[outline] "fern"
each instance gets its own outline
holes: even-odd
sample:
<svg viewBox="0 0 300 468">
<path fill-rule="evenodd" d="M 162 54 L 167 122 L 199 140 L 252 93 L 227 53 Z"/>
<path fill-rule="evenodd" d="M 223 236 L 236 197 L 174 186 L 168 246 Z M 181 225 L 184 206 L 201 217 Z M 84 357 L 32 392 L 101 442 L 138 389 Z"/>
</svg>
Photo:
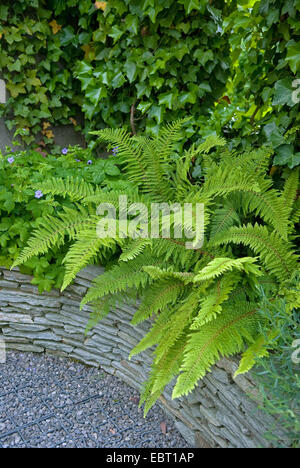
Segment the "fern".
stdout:
<svg viewBox="0 0 300 468">
<path fill-rule="evenodd" d="M 217 318 L 217 315 L 221 313 L 223 309 L 223 303 L 228 300 L 232 292 L 236 287 L 240 279 L 240 277 L 234 274 L 232 275 L 226 276 L 220 280 L 218 280 L 214 286 L 209 289 L 206 296 L 200 299 L 200 309 L 191 326 L 191 331 L 199 328 L 203 325 Z"/>
<path fill-rule="evenodd" d="M 119 262 L 126 262 L 135 258 L 140 254 L 143 252 L 146 247 L 151 245 L 151 240 L 149 239 L 144 239 L 140 238 L 142 239 L 135 239 L 127 243 L 122 249 L 122 253 L 119 258 Z"/>
<path fill-rule="evenodd" d="M 266 336 L 263 334 L 259 335 L 256 339 L 243 354 L 237 370 L 234 375 L 234 378 L 240 375 L 248 372 L 252 369 L 256 362 L 258 358 L 262 358 L 269 355 L 267 347 L 272 342 L 274 342 L 274 338 L 278 338 L 278 330 L 274 330 Z"/>
<path fill-rule="evenodd" d="M 289 243 L 283 241 L 276 233 L 272 232 L 270 233 L 266 226 L 261 226 L 257 224 L 253 226 L 249 224 L 241 227 L 232 227 L 227 232 L 223 232 L 222 235 L 217 236 L 211 241 L 211 245 L 216 246 L 223 244 L 234 243 L 240 243 L 250 247 L 254 252 L 255 254 L 259 255 L 266 269 L 272 273 L 280 282 L 289 277 L 291 271 L 295 270 L 297 267 L 297 257 L 293 252 Z"/>
<path fill-rule="evenodd" d="M 129 183 L 110 181 L 104 189 L 96 188 L 77 179 L 53 179 L 43 182 L 42 192 L 70 198 L 74 205 L 55 216 L 44 217 L 15 264 L 19 265 L 34 256 L 44 254 L 54 246 L 61 247 L 67 241 L 72 243 L 64 259 L 65 271 L 63 289 L 72 281 L 80 270 L 89 263 L 110 261 L 110 268 L 95 280 L 83 300 L 81 306 L 91 302 L 93 309 L 87 332 L 117 304 L 130 299 L 139 305 L 132 321 L 133 325 L 149 319 L 149 331 L 131 352 L 130 357 L 149 349 L 153 350 L 153 364 L 149 378 L 143 389 L 141 400 L 146 413 L 160 396 L 165 386 L 178 376 L 172 396 L 177 397 L 190 392 L 221 356 L 228 356 L 245 350 L 238 372 L 248 371 L 257 357 L 266 353 L 269 338 L 264 341 L 261 336 L 261 329 L 264 325 L 261 314 L 257 314 L 259 291 L 263 286 L 269 296 L 283 295 L 287 302 L 287 311 L 299 305 L 299 292 L 296 287 L 291 288 L 289 282 L 297 270 L 297 257 L 293 243 L 296 239 L 294 224 L 299 221 L 298 170 L 289 172 L 282 191 L 276 187 L 268 173 L 271 150 L 263 148 L 241 153 L 230 151 L 222 138 L 211 136 L 203 144 L 190 146 L 181 156 L 176 153 L 186 119 L 166 126 L 156 137 L 130 136 L 124 129 L 95 131 L 99 142 L 120 147 L 116 159 Z M 142 203 L 150 210 L 152 202 L 166 203 L 175 202 L 183 208 L 186 202 L 192 205 L 192 216 L 181 237 L 175 238 L 175 228 L 182 227 L 182 216 L 173 213 L 159 217 L 159 226 L 162 230 L 170 220 L 170 230 L 164 238 L 123 238 L 127 225 L 113 238 L 98 238 L 96 227 L 100 217 L 96 207 L 104 202 L 112 204 L 117 216 L 126 212 L 119 202 L 120 195 L 126 195 L 129 204 Z M 197 203 L 204 203 L 204 222 L 196 234 L 204 234 L 204 246 L 187 249 L 186 244 L 195 224 Z M 196 158 L 202 161 L 202 179 L 196 183 L 191 176 Z"/>
<path fill-rule="evenodd" d="M 146 261 L 146 263 L 153 261 L 152 257 L 149 254 L 145 253 L 138 257 L 134 262 L 123 262 L 120 264 L 113 266 L 112 269 L 103 274 L 94 281 L 92 286 L 82 301 L 81 305 L 82 307 L 89 302 L 93 302 L 108 294 L 113 294 L 121 291 L 125 291 L 130 288 L 138 288 L 142 286 L 145 287 L 149 282 L 149 276 L 144 272 L 140 270 Z"/>
<path fill-rule="evenodd" d="M 149 286 L 143 297 L 143 299 L 139 307 L 132 320 L 132 325 L 135 325 L 145 320 L 163 310 L 169 305 L 175 304 L 178 299 L 184 290 L 184 284 L 180 281 L 175 282 L 173 279 L 167 279 L 153 284 Z"/>
<path fill-rule="evenodd" d="M 81 210 L 70 209 L 65 207 L 64 212 L 57 215 L 57 217 L 49 216 L 44 217 L 40 222 L 40 227 L 35 230 L 31 238 L 29 239 L 28 244 L 23 250 L 18 258 L 15 262 L 12 268 L 26 262 L 31 257 L 46 253 L 51 248 L 55 246 L 59 247 L 65 244 L 65 236 L 68 235 L 71 240 L 75 238 L 78 231 L 89 224 L 88 212 Z"/>
<path fill-rule="evenodd" d="M 60 195 L 64 197 L 68 196 L 73 201 L 78 201 L 83 199 L 89 197 L 93 196 L 95 192 L 93 185 L 86 182 L 82 179 L 69 177 L 67 179 L 59 178 L 55 178 L 53 177 L 38 184 L 39 189 L 45 194 L 49 193 L 53 195 Z"/>
<path fill-rule="evenodd" d="M 173 398 L 189 393 L 194 389 L 199 379 L 204 376 L 211 367 L 221 356 L 229 356 L 239 352 L 243 349 L 245 342 L 251 342 L 258 331 L 258 320 L 255 316 L 256 312 L 256 304 L 249 304 L 246 306 L 243 305 L 243 310 L 235 308 L 226 308 L 220 316 L 218 320 L 213 321 L 205 325 L 199 331 L 191 333 L 189 340 L 185 349 L 184 362 L 181 368 L 181 372 L 173 391 Z"/>
<path fill-rule="evenodd" d="M 256 261 L 256 258 L 248 257 L 238 258 L 240 259 L 224 258 L 218 257 L 210 262 L 203 270 L 194 277 L 193 281 L 196 282 L 201 281 L 205 281 L 216 278 L 228 271 L 233 271 L 231 270 L 236 269 L 240 271 L 243 270 L 256 274 L 258 276 L 262 274 L 257 267 L 253 265 Z"/>
</svg>

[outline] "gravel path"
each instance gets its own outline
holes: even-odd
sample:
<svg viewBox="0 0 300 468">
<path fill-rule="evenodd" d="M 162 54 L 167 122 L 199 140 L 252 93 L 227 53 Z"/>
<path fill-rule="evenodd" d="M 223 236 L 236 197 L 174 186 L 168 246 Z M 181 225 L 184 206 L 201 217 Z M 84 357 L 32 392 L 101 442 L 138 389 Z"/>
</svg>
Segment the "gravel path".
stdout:
<svg viewBox="0 0 300 468">
<path fill-rule="evenodd" d="M 100 447 L 115 448 L 119 447 L 138 448 L 146 447 L 157 448 L 183 448 L 189 446 L 175 428 L 173 423 L 156 404 L 144 420 L 142 411 L 138 407 L 138 393 L 117 378 L 109 375 L 100 370 L 54 356 L 8 352 L 6 364 L 0 364 L 0 448 L 23 448 L 28 447 L 35 448 L 75 447 L 79 448 Z M 165 422 L 167 428 L 166 435 L 162 431 Z"/>
</svg>

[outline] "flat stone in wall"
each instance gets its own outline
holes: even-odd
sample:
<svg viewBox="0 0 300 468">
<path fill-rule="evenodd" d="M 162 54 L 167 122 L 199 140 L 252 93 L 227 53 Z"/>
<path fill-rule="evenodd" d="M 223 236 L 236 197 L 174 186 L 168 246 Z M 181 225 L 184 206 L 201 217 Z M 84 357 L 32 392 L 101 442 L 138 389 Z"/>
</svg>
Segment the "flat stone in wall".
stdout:
<svg viewBox="0 0 300 468">
<path fill-rule="evenodd" d="M 100 367 L 107 372 L 117 376 L 138 390 L 148 374 L 151 361 L 151 351 L 142 353 L 128 361 L 129 352 L 143 336 L 151 322 L 146 322 L 136 327 L 129 325 L 136 308 L 127 305 L 120 305 L 86 335 L 85 331 L 91 309 L 88 305 L 80 311 L 79 306 L 83 295 L 93 279 L 105 271 L 100 267 L 89 267 L 80 272 L 72 286 L 62 293 L 55 291 L 40 295 L 36 287 L 30 284 L 32 278 L 22 274 L 17 270 L 11 271 L 0 267 L 0 341 L 4 340 L 7 349 L 43 353 L 53 353 L 72 358 L 92 366 Z M 250 374 L 233 378 L 237 365 L 237 359 L 222 358 L 204 379 L 200 381 L 196 389 L 185 397 L 172 400 L 172 385 L 168 384 L 158 403 L 174 418 L 178 429 L 190 444 L 203 448 L 211 447 L 238 448 L 270 447 L 270 443 L 264 438 L 264 434 L 275 421 L 258 410 L 257 405 L 248 395 L 259 399 L 258 391 Z M 278 438 L 284 439 L 285 435 L 278 430 Z"/>
</svg>

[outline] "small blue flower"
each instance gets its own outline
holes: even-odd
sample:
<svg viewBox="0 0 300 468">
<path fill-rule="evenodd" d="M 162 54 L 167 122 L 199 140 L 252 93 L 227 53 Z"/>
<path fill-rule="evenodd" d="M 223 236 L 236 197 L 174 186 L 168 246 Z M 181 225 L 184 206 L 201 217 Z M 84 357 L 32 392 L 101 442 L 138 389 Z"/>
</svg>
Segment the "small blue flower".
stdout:
<svg viewBox="0 0 300 468">
<path fill-rule="evenodd" d="M 92 160 L 88 160 L 87 163 L 89 165 L 93 164 Z"/>
<path fill-rule="evenodd" d="M 68 149 L 67 148 L 63 148 L 62 150 L 62 154 L 65 155 L 68 153 Z"/>
<path fill-rule="evenodd" d="M 43 195 L 42 191 L 39 190 L 35 192 L 35 198 L 39 199 L 43 197 Z"/>
<path fill-rule="evenodd" d="M 9 157 L 7 160 L 9 164 L 11 164 L 16 160 L 12 157 Z"/>
<path fill-rule="evenodd" d="M 119 147 L 117 146 L 113 148 L 112 151 L 115 156 L 118 152 L 119 150 Z"/>
<path fill-rule="evenodd" d="M 79 159 L 75 159 L 76 162 L 81 162 L 81 160 Z"/>
</svg>

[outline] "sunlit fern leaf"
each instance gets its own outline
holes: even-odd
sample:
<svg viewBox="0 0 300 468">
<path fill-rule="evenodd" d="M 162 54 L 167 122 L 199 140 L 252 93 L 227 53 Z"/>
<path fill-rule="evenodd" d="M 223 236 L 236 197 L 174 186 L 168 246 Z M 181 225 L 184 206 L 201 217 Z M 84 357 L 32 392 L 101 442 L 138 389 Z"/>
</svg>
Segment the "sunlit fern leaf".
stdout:
<svg viewBox="0 0 300 468">
<path fill-rule="evenodd" d="M 257 317 L 256 304 L 243 304 L 242 309 L 238 308 L 225 308 L 219 318 L 205 325 L 198 331 L 191 333 L 185 352 L 184 362 L 181 368 L 181 372 L 177 380 L 172 397 L 176 398 L 189 393 L 195 388 L 199 379 L 203 377 L 218 360 L 222 356 L 229 356 L 238 353 L 243 349 L 245 342 L 252 342 L 258 331 L 258 325 L 259 321 Z"/>
<path fill-rule="evenodd" d="M 279 338 L 279 330 L 273 330 L 267 334 L 269 335 L 262 334 L 257 337 L 253 344 L 250 345 L 247 350 L 243 353 L 237 370 L 234 375 L 234 378 L 242 374 L 249 372 L 256 363 L 259 358 L 265 357 L 269 355 L 268 350 L 268 346 L 275 343 L 273 342 Z"/>
<path fill-rule="evenodd" d="M 133 349 L 130 354 L 130 358 L 135 355 L 140 353 L 153 346 L 157 344 L 162 336 L 164 336 L 172 319 L 172 310 L 166 308 L 158 315 L 154 324 L 150 330 L 147 334 Z"/>
<path fill-rule="evenodd" d="M 82 301 L 81 306 L 82 307 L 89 302 L 93 302 L 109 294 L 113 294 L 121 291 L 125 291 L 129 288 L 134 288 L 145 287 L 149 282 L 149 275 L 142 271 L 142 267 L 146 261 L 147 264 L 154 260 L 149 254 L 143 253 L 133 261 L 123 262 L 113 266 L 110 270 L 101 275 L 94 280 L 90 289 Z"/>
<path fill-rule="evenodd" d="M 287 239 L 289 222 L 289 211 L 286 204 L 286 200 L 282 199 L 277 191 L 269 188 L 271 184 L 267 181 L 261 181 L 260 184 L 261 192 L 254 192 L 250 190 L 248 193 L 242 193 L 241 206 L 245 214 L 253 212 L 258 216 L 268 223 L 273 226 L 273 227 L 283 239 Z"/>
<path fill-rule="evenodd" d="M 170 184 L 170 180 L 167 175 L 167 163 L 161 160 L 161 148 L 157 146 L 155 139 L 143 137 L 137 138 L 137 143 L 141 150 L 145 162 L 146 174 L 143 185 L 142 190 L 150 195 L 154 202 L 167 202 L 172 201 L 174 189 Z"/>
<path fill-rule="evenodd" d="M 238 169 L 234 171 L 230 168 L 220 166 L 216 169 L 210 170 L 206 177 L 204 184 L 198 195 L 199 201 L 203 197 L 211 197 L 224 196 L 235 191 L 254 192 L 260 192 L 261 190 L 259 185 L 253 176 Z"/>
<path fill-rule="evenodd" d="M 218 146 L 222 147 L 226 145 L 226 141 L 225 138 L 217 136 L 218 135 L 209 135 L 204 142 L 199 145 L 199 153 L 206 154 L 213 148 Z"/>
<path fill-rule="evenodd" d="M 130 260 L 132 260 L 139 255 L 144 251 L 146 247 L 151 246 L 152 242 L 151 239 L 147 239 L 140 238 L 131 240 L 124 245 L 121 246 L 122 250 L 122 253 L 119 258 L 119 262 L 126 262 Z"/>
<path fill-rule="evenodd" d="M 215 284 L 211 287 L 207 291 L 204 297 L 200 298 L 200 309 L 191 326 L 191 330 L 195 330 L 199 328 L 212 320 L 216 319 L 218 315 L 222 312 L 223 307 L 223 303 L 228 300 L 232 292 L 236 287 L 240 279 L 240 276 L 235 274 L 225 275 L 222 279 L 217 280 Z"/>
<path fill-rule="evenodd" d="M 221 232 L 226 230 L 234 225 L 240 225 L 240 218 L 233 204 L 229 202 L 225 202 L 224 204 L 215 210 L 214 214 L 211 219 L 210 230 L 210 239 Z"/>
<path fill-rule="evenodd" d="M 165 279 L 150 285 L 143 295 L 141 303 L 132 320 L 132 325 L 135 325 L 147 319 L 158 312 L 164 310 L 168 306 L 174 304 L 178 299 L 184 290 L 184 284 L 180 281 L 175 282 L 173 278 L 169 279 Z"/>
<path fill-rule="evenodd" d="M 59 247 L 65 244 L 65 236 L 67 235 L 70 239 L 74 239 L 78 231 L 89 225 L 90 219 L 87 212 L 80 210 L 70 209 L 65 207 L 63 212 L 56 215 L 58 216 L 47 216 L 41 219 L 39 227 L 34 231 L 26 246 L 23 250 L 13 266 L 14 267 L 23 263 L 32 257 L 35 256 L 46 253 L 51 248 L 55 246 Z"/>
<path fill-rule="evenodd" d="M 161 153 L 160 158 L 161 156 L 162 161 L 166 161 L 169 163 L 170 158 L 176 147 L 176 143 L 182 139 L 182 129 L 185 124 L 191 120 L 191 118 L 183 118 L 171 123 L 164 126 L 159 133 L 159 135 L 155 138 L 157 146 L 157 148 L 161 148 Z"/>
<path fill-rule="evenodd" d="M 257 256 L 258 255 L 268 271 L 274 275 L 280 282 L 289 277 L 291 271 L 294 271 L 297 267 L 297 257 L 294 253 L 291 244 L 281 239 L 276 232 L 269 232 L 266 226 L 256 224 L 254 225 L 249 224 L 241 227 L 233 227 L 226 231 L 214 237 L 210 242 L 211 247 L 223 244 L 242 244 L 251 248 Z"/>
<path fill-rule="evenodd" d="M 186 300 L 173 306 L 171 309 L 173 310 L 172 318 L 169 323 L 165 330 L 166 332 L 163 340 L 160 340 L 155 351 L 156 358 L 154 362 L 156 363 L 161 358 L 159 357 L 163 355 L 182 337 L 184 332 L 187 327 L 191 325 L 194 312 L 197 308 L 199 301 L 197 293 L 194 290 L 187 298 Z"/>
<path fill-rule="evenodd" d="M 194 277 L 193 273 L 185 272 L 179 272 L 175 271 L 174 272 L 172 268 L 167 269 L 163 269 L 159 267 L 151 265 L 149 266 L 144 265 L 146 266 L 143 266 L 143 270 L 147 272 L 152 279 L 157 280 L 171 279 L 176 280 L 180 280 L 183 284 L 187 284 L 192 282 Z"/>
<path fill-rule="evenodd" d="M 84 229 L 76 236 L 76 240 L 69 250 L 65 257 L 63 262 L 65 266 L 65 275 L 62 290 L 63 290 L 74 280 L 76 276 L 83 268 L 92 263 L 94 258 L 98 256 L 101 248 L 105 247 L 111 249 L 112 252 L 116 245 L 116 240 L 112 238 L 101 238 L 97 236 L 96 226 L 96 222 L 92 224 L 89 229 Z"/>
<path fill-rule="evenodd" d="M 284 188 L 282 192 L 282 198 L 289 215 L 291 213 L 297 197 L 297 192 L 299 185 L 299 167 L 294 169 L 290 172 L 290 173 L 285 183 Z"/>
<path fill-rule="evenodd" d="M 38 186 L 41 191 L 45 194 L 59 195 L 65 197 L 69 196 L 72 201 L 78 201 L 87 197 L 94 195 L 95 191 L 93 185 L 86 182 L 81 178 L 67 177 L 66 179 L 53 177 L 40 182 L 39 182 Z"/>
<path fill-rule="evenodd" d="M 193 280 L 195 283 L 201 281 L 206 281 L 212 279 L 217 278 L 227 272 L 232 270 L 245 271 L 246 268 L 258 276 L 262 275 L 258 267 L 253 264 L 258 260 L 254 257 L 244 257 L 236 259 L 230 258 L 225 258 L 219 257 L 214 259 L 198 273 L 195 276 Z"/>
</svg>

